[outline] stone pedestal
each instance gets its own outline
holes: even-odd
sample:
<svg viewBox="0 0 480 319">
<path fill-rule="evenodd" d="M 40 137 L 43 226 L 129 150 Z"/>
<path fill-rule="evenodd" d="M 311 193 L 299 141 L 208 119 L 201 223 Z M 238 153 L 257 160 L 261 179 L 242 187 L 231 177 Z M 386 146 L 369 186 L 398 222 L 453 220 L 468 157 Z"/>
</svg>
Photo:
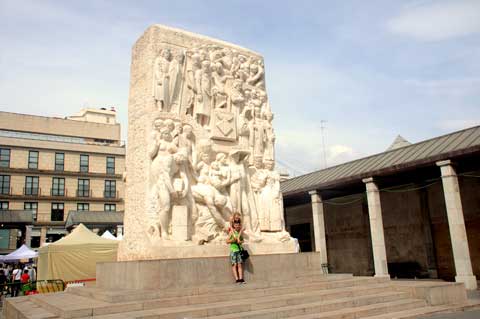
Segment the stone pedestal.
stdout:
<svg viewBox="0 0 480 319">
<path fill-rule="evenodd" d="M 96 287 L 105 290 L 134 289 L 155 289 L 159 290 L 188 288 L 206 286 L 219 286 L 232 283 L 231 268 L 228 257 L 212 257 L 208 258 L 191 258 L 164 260 L 152 260 L 97 263 Z M 250 257 L 245 264 L 245 279 L 249 282 L 270 282 L 295 280 L 302 276 L 321 273 L 321 265 L 318 253 L 303 253 L 301 254 L 287 254 L 255 255 Z"/>
<path fill-rule="evenodd" d="M 456 274 L 455 278 L 457 282 L 463 282 L 466 288 L 473 290 L 477 288 L 477 282 L 476 278 L 473 274 L 468 242 L 464 220 L 463 211 L 457 175 L 453 166 L 450 160 L 436 162 L 441 170 L 442 180 L 450 234 Z"/>
<path fill-rule="evenodd" d="M 189 212 L 187 207 L 185 206 L 174 205 L 172 208 L 172 239 L 176 241 L 186 241 L 191 239 L 191 223 L 189 220 Z"/>
<path fill-rule="evenodd" d="M 368 204 L 369 218 L 371 234 L 375 273 L 375 277 L 389 277 L 384 236 L 382 213 L 380 197 L 379 191 L 377 186 L 372 177 L 362 180 L 366 185 Z"/>
<path fill-rule="evenodd" d="M 328 264 L 327 252 L 326 239 L 326 235 L 324 217 L 324 209 L 322 199 L 320 195 L 317 191 L 310 191 L 309 193 L 311 197 L 312 207 L 313 220 L 315 243 L 315 251 L 320 253 L 320 259 L 322 264 Z"/>
</svg>

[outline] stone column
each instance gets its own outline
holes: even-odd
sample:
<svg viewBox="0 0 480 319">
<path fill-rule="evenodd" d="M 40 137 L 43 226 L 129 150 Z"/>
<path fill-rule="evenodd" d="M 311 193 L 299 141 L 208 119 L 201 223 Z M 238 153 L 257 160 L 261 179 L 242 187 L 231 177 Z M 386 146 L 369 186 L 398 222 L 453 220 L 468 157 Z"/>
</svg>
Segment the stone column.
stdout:
<svg viewBox="0 0 480 319">
<path fill-rule="evenodd" d="M 309 192 L 311 198 L 312 205 L 313 223 L 314 229 L 315 247 L 315 251 L 320 252 L 321 264 L 327 264 L 328 262 L 327 256 L 326 235 L 324 217 L 324 209 L 322 199 L 319 193 L 315 190 Z"/>
<path fill-rule="evenodd" d="M 384 236 L 382 213 L 380 197 L 378 188 L 372 177 L 363 179 L 363 181 L 366 185 L 367 198 L 368 202 L 369 219 L 371 235 L 374 263 L 375 273 L 375 277 L 389 277 Z"/>
<path fill-rule="evenodd" d="M 47 237 L 47 228 L 48 227 L 44 226 L 42 228 L 41 226 L 40 233 L 40 247 L 44 245 L 46 243 Z"/>
<path fill-rule="evenodd" d="M 446 160 L 435 163 L 440 167 L 446 208 L 448 220 L 453 254 L 456 273 L 455 281 L 464 283 L 466 288 L 473 290 L 477 288 L 477 283 L 476 278 L 473 274 L 467 236 L 464 219 L 458 180 L 455 170 L 450 160 Z"/>
<path fill-rule="evenodd" d="M 34 226 L 30 225 L 27 225 L 25 228 L 25 245 L 28 245 L 26 246 L 31 247 L 31 241 L 32 227 Z"/>
</svg>

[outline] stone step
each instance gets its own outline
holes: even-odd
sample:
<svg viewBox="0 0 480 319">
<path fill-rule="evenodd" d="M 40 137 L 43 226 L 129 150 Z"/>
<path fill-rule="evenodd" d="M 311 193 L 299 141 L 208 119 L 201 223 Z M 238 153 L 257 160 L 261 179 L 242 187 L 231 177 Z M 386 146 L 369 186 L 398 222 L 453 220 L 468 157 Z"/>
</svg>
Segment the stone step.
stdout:
<svg viewBox="0 0 480 319">
<path fill-rule="evenodd" d="M 340 279 L 335 278 L 318 280 L 313 280 L 307 283 L 303 282 L 283 282 L 282 284 L 274 283 L 270 284 L 256 283 L 249 283 L 240 286 L 235 284 L 212 287 L 201 287 L 189 289 L 158 291 L 139 291 L 133 290 L 111 291 L 107 292 L 94 288 L 80 288 L 68 289 L 69 293 L 77 295 L 113 303 L 154 300 L 173 298 L 181 298 L 199 296 L 221 296 L 231 293 L 235 293 L 240 287 L 246 294 L 264 295 L 268 295 L 276 293 L 291 293 L 299 291 L 309 291 L 316 290 L 358 286 L 391 282 L 387 279 L 383 279 L 368 277 L 345 277 Z"/>
<path fill-rule="evenodd" d="M 146 295 L 139 295 L 137 290 L 129 289 L 113 291 L 106 291 L 98 288 L 90 287 L 80 287 L 68 288 L 70 293 L 93 298 L 101 299 L 110 302 L 115 302 L 115 300 L 119 300 L 121 302 L 135 300 L 136 297 L 138 300 L 151 299 L 157 299 L 167 297 L 187 296 L 204 294 L 221 293 L 235 288 L 233 281 L 232 284 L 226 285 L 209 285 L 191 288 L 154 290 L 141 290 L 149 293 Z M 267 282 L 257 281 L 248 285 L 251 289 L 288 286 L 297 286 L 314 282 L 332 282 L 342 280 L 352 280 L 354 277 L 350 274 L 336 274 L 330 275 L 313 276 L 309 278 L 303 277 L 294 280 Z M 128 297 L 123 297 L 122 295 L 126 295 Z"/>
<path fill-rule="evenodd" d="M 333 300 L 319 301 L 311 301 L 303 302 L 299 299 L 290 300 L 286 298 L 282 300 L 278 299 L 270 300 L 263 298 L 259 300 L 246 300 L 222 302 L 204 305 L 186 306 L 174 309 L 175 308 L 156 309 L 152 315 L 144 316 L 142 318 L 209 318 L 226 319 L 267 317 L 271 318 L 284 317 L 309 313 L 317 313 L 336 310 L 357 305 L 362 305 L 379 303 L 408 298 L 408 294 L 399 292 L 386 292 L 369 295 L 365 295 L 356 297 L 341 298 Z"/>
<path fill-rule="evenodd" d="M 410 319 L 417 318 L 425 316 L 429 317 L 431 315 L 435 313 L 449 313 L 461 311 L 465 311 L 471 308 L 471 304 L 467 303 L 465 304 L 454 304 L 434 306 L 429 306 L 413 309 L 404 310 L 396 312 L 385 314 L 381 314 L 373 316 L 364 317 L 370 319 Z M 480 307 L 480 301 L 475 304 L 474 308 L 476 307 Z"/>
<path fill-rule="evenodd" d="M 377 284 L 375 285 L 370 285 L 322 290 L 308 290 L 294 289 L 296 290 L 286 289 L 280 291 L 276 289 L 272 290 L 264 291 L 257 290 L 248 292 L 244 292 L 241 288 L 243 285 L 238 288 L 235 292 L 212 296 L 208 295 L 198 296 L 194 296 L 186 298 L 177 298 L 148 301 L 144 302 L 144 309 L 160 308 L 178 306 L 182 306 L 236 300 L 243 303 L 250 302 L 257 304 L 256 308 L 260 308 L 259 303 L 267 307 L 274 306 L 292 305 L 296 304 L 352 297 L 358 296 L 373 295 L 384 292 L 394 290 L 389 284 Z"/>
<path fill-rule="evenodd" d="M 261 298 L 271 300 L 272 302 L 276 299 L 282 300 L 286 298 L 290 299 L 290 303 L 294 304 L 297 298 L 305 302 L 312 301 L 328 300 L 338 298 L 352 297 L 362 295 L 369 295 L 393 290 L 390 284 L 380 284 L 356 286 L 316 290 L 318 289 L 301 289 L 305 287 L 298 287 L 294 288 L 288 287 L 250 290 L 243 290 L 244 285 L 239 286 L 235 291 L 221 294 L 171 298 L 148 301 L 144 301 L 144 309 L 159 308 L 184 305 L 203 304 L 214 302 L 234 300 L 252 299 L 257 300 Z"/>
<path fill-rule="evenodd" d="M 275 288 L 265 290 L 257 289 L 252 291 L 242 290 L 247 285 L 238 285 L 235 291 L 228 293 L 212 295 L 205 294 L 203 295 L 168 298 L 125 303 L 110 303 L 98 301 L 92 303 L 90 298 L 79 296 L 68 297 L 68 293 L 62 293 L 54 295 L 41 295 L 33 299 L 37 304 L 42 305 L 50 311 L 62 317 L 79 317 L 93 315 L 99 315 L 134 311 L 147 310 L 159 308 L 178 307 L 226 302 L 237 299 L 237 303 L 247 304 L 254 303 L 257 308 L 264 307 L 269 307 L 274 304 L 278 306 L 292 305 L 297 304 L 316 301 L 324 301 L 336 298 L 344 298 L 358 296 L 373 295 L 394 289 L 387 283 L 382 283 L 378 284 L 374 282 L 369 284 L 330 289 L 314 290 L 287 287 Z M 396 292 L 398 296 L 405 295 L 409 295 L 403 292 Z"/>
<path fill-rule="evenodd" d="M 3 317 L 8 318 L 14 318 L 37 319 L 51 319 L 58 318 L 57 315 L 34 303 L 27 297 L 16 297 L 12 298 L 8 298 L 9 302 L 4 304 L 3 313 Z"/>
<path fill-rule="evenodd" d="M 407 310 L 420 308 L 424 308 L 426 304 L 424 300 L 416 299 L 408 299 L 389 301 L 380 303 L 365 305 L 352 307 L 348 307 L 343 309 L 331 311 L 288 317 L 292 319 L 346 319 L 369 318 L 380 313 L 385 314 L 386 318 L 393 319 L 389 315 L 393 312 L 407 309 Z"/>
</svg>

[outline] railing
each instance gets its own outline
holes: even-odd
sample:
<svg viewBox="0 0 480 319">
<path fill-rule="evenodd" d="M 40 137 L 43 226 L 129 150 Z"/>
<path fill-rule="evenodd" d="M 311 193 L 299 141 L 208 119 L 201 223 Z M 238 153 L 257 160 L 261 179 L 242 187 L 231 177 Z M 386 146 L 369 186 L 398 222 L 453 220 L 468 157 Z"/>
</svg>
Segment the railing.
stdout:
<svg viewBox="0 0 480 319">
<path fill-rule="evenodd" d="M 36 196 L 41 195 L 41 191 L 40 188 L 23 188 L 23 194 L 27 196 Z"/>
<path fill-rule="evenodd" d="M 17 296 L 34 294 L 39 293 L 51 293 L 64 291 L 65 287 L 65 283 L 59 279 L 54 280 L 47 280 L 31 281 L 27 283 L 10 282 L 8 283 L 0 284 L 0 294 L 3 296 L 13 297 Z"/>
<path fill-rule="evenodd" d="M 92 195 L 92 191 L 89 189 L 77 189 L 76 193 L 77 197 L 91 197 Z"/>
<path fill-rule="evenodd" d="M 50 194 L 52 196 L 60 196 L 65 197 L 63 196 L 68 196 L 67 193 L 68 193 L 66 189 L 54 188 L 52 188 Z"/>
<path fill-rule="evenodd" d="M 80 189 L 72 190 L 69 192 L 67 188 L 61 189 L 51 188 L 47 191 L 45 191 L 40 188 L 27 188 L 23 187 L 21 194 L 18 189 L 5 187 L 0 189 L 0 198 L 3 196 L 7 197 L 15 196 L 19 197 L 23 196 L 30 197 L 33 199 L 40 197 L 52 197 L 61 199 L 66 198 L 87 198 L 90 200 L 120 200 L 120 194 L 118 190 L 106 190 L 98 192 L 99 191 L 95 192 L 91 189 Z"/>
<path fill-rule="evenodd" d="M 108 191 L 104 191 L 104 198 L 118 198 L 119 196 L 119 195 L 118 191 L 112 190 Z"/>
</svg>

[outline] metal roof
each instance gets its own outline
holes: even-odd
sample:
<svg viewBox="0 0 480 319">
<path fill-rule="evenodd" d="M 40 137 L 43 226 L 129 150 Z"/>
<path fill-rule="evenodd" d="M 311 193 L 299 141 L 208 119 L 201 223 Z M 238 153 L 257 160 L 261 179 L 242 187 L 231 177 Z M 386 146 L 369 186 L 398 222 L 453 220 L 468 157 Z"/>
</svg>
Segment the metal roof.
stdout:
<svg viewBox="0 0 480 319">
<path fill-rule="evenodd" d="M 0 210 L 0 223 L 5 224 L 33 224 L 34 220 L 33 219 L 33 211 L 31 210 Z"/>
<path fill-rule="evenodd" d="M 455 156 L 480 151 L 480 126 L 474 127 L 452 133 L 427 140 L 417 143 L 370 156 L 300 176 L 292 178 L 281 183 L 281 191 L 285 195 L 306 191 L 348 181 L 360 179 L 378 174 L 388 169 L 393 170 L 399 170 L 413 167 L 417 165 L 422 165 Z"/>
<path fill-rule="evenodd" d="M 70 211 L 67 217 L 65 225 L 66 228 L 69 228 L 75 225 L 82 223 L 86 225 L 123 225 L 124 212 L 116 212 L 94 211 Z"/>
</svg>

